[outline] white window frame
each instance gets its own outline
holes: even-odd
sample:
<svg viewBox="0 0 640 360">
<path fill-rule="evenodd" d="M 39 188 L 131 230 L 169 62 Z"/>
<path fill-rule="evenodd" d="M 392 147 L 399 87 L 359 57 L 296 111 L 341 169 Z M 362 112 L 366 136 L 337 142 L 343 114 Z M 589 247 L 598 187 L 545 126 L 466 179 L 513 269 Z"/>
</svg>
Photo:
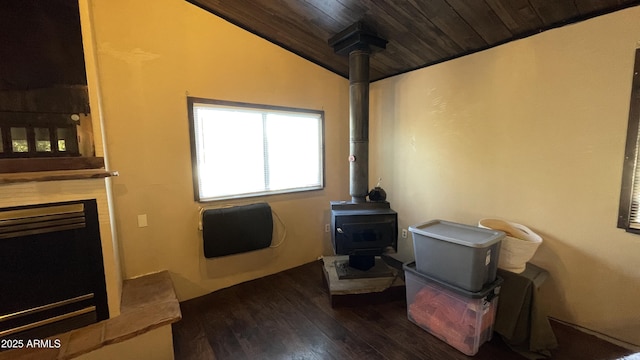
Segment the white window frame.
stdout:
<svg viewBox="0 0 640 360">
<path fill-rule="evenodd" d="M 194 200 L 202 202 L 263 196 L 288 193 L 320 190 L 324 188 L 324 111 L 258 104 L 191 97 L 187 97 L 191 146 L 192 172 L 194 191 Z M 256 116 L 260 113 L 265 124 L 270 115 L 298 116 L 308 119 L 316 119 L 318 123 L 318 130 L 317 149 L 318 159 L 313 159 L 314 174 L 318 170 L 318 182 L 298 184 L 292 187 L 270 189 L 268 184 L 270 175 L 268 162 L 262 163 L 261 167 L 253 168 L 254 173 L 261 171 L 265 178 L 263 188 L 249 191 L 237 192 L 210 196 L 206 191 L 204 169 L 204 145 L 207 141 L 202 119 L 197 117 L 197 112 L 202 109 L 225 110 L 249 113 Z M 259 148 L 263 151 L 261 156 L 266 160 L 271 156 L 267 150 L 269 137 L 266 133 L 266 125 L 263 126 L 261 139 L 262 143 L 253 145 L 254 148 Z M 219 171 L 220 176 L 234 176 L 224 171 Z M 234 156 L 233 151 L 221 155 L 226 157 Z M 217 171 L 209 168 L 207 172 Z M 295 155 L 295 150 L 290 154 Z M 283 159 L 282 154 L 278 159 Z"/>
</svg>

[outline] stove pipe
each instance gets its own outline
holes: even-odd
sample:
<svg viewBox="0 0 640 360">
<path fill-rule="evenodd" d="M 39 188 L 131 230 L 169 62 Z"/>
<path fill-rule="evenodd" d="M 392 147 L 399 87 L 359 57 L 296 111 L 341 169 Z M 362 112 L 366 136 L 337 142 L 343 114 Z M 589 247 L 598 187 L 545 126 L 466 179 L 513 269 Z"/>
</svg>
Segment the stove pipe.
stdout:
<svg viewBox="0 0 640 360">
<path fill-rule="evenodd" d="M 368 150 L 369 116 L 369 74 L 370 70 L 369 61 L 372 48 L 385 48 L 387 41 L 379 37 L 362 22 L 357 22 L 328 40 L 337 54 L 344 55 L 349 54 L 349 68 L 350 98 L 349 102 L 350 114 L 350 193 L 353 203 L 365 203 L 368 192 L 368 168 L 369 154 Z"/>
<path fill-rule="evenodd" d="M 369 142 L 368 136 L 369 132 L 369 57 L 370 53 L 368 50 L 359 49 L 349 52 L 349 68 L 350 98 L 349 102 L 350 114 L 350 194 L 354 203 L 361 203 L 366 202 L 366 197 L 368 193 L 368 168 L 369 154 L 368 150 Z"/>
</svg>

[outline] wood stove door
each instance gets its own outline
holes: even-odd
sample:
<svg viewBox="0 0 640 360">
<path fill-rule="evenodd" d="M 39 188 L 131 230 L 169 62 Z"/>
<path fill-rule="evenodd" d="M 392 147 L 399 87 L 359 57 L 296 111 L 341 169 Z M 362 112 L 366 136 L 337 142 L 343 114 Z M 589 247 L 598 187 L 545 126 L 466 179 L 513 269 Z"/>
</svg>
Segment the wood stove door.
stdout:
<svg viewBox="0 0 640 360">
<path fill-rule="evenodd" d="M 347 216 L 336 219 L 336 253 L 344 255 L 381 255 L 387 247 L 397 248 L 397 223 L 394 216 L 381 215 L 367 216 L 357 216 Z"/>
</svg>

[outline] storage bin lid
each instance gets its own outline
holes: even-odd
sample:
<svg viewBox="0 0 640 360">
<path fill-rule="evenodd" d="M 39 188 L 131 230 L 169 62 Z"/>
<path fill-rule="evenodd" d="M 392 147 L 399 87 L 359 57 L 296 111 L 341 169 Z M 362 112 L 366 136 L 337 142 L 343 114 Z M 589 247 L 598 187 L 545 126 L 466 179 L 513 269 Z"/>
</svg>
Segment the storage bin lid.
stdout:
<svg viewBox="0 0 640 360">
<path fill-rule="evenodd" d="M 446 289 L 468 298 L 477 299 L 488 297 L 490 299 L 499 294 L 501 286 L 504 281 L 502 277 L 496 276 L 496 279 L 492 283 L 485 285 L 479 292 L 472 292 L 437 279 L 424 274 L 417 271 L 415 262 L 411 262 L 403 264 L 403 271 L 411 273 L 417 277 L 429 282 L 437 284 Z"/>
<path fill-rule="evenodd" d="M 502 240 L 505 236 L 505 232 L 490 229 L 486 229 L 447 221 L 441 220 L 433 220 L 419 225 L 410 226 L 409 229 L 412 233 L 445 241 L 469 247 L 480 248 L 488 247 Z"/>
</svg>

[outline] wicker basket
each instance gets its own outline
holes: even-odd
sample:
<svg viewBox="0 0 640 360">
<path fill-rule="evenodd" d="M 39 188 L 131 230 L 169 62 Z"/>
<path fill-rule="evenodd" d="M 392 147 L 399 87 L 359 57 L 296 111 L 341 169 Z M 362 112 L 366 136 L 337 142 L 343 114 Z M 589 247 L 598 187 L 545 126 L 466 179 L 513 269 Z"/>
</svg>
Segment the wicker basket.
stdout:
<svg viewBox="0 0 640 360">
<path fill-rule="evenodd" d="M 488 219 L 481 219 L 478 224 L 479 227 L 502 231 L 506 233 L 505 237 L 502 241 L 498 265 L 499 268 L 516 273 L 520 273 L 524 271 L 527 263 L 534 255 L 537 249 L 543 240 L 540 236 L 524 225 L 507 221 L 496 219 Z"/>
</svg>

